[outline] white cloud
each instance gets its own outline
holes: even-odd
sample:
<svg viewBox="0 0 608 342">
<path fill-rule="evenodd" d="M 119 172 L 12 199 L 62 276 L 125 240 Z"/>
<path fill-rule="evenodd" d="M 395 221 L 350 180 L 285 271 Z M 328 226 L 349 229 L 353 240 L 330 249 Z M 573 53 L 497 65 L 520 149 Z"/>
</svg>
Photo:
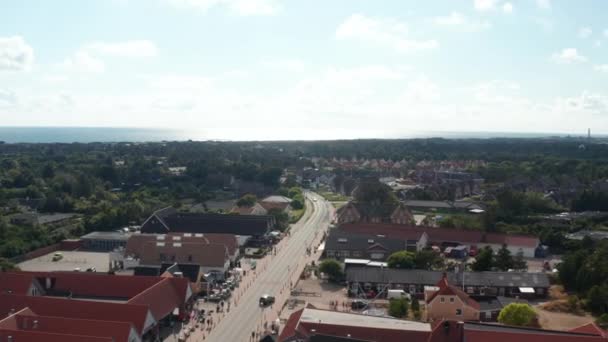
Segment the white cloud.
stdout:
<svg viewBox="0 0 608 342">
<path fill-rule="evenodd" d="M 155 57 L 158 53 L 158 49 L 154 43 L 148 40 L 130 40 L 132 41 L 116 42 L 94 42 L 86 45 L 82 48 L 84 50 L 107 56 L 118 57 Z"/>
<path fill-rule="evenodd" d="M 578 32 L 578 36 L 582 39 L 585 39 L 591 36 L 593 31 L 592 30 L 590 27 L 581 27 Z"/>
<path fill-rule="evenodd" d="M 409 102 L 418 103 L 430 102 L 438 100 L 440 97 L 440 90 L 439 86 L 426 77 L 422 76 L 417 79 L 409 83 L 406 88 L 404 95 L 404 99 Z"/>
<path fill-rule="evenodd" d="M 0 108 L 5 107 L 14 106 L 17 102 L 17 98 L 16 94 L 12 91 L 0 89 Z"/>
<path fill-rule="evenodd" d="M 507 3 L 503 4 L 503 12 L 509 14 L 511 14 L 512 13 L 514 9 L 513 5 L 509 2 L 505 2 Z"/>
<path fill-rule="evenodd" d="M 86 51 L 79 50 L 72 56 L 67 58 L 61 65 L 64 69 L 73 72 L 83 72 L 100 73 L 105 70 L 105 63 L 101 60 L 93 56 Z"/>
<path fill-rule="evenodd" d="M 537 7 L 538 7 L 545 10 L 547 9 L 551 9 L 551 0 L 536 0 L 536 3 Z"/>
<path fill-rule="evenodd" d="M 433 21 L 436 25 L 442 26 L 455 27 L 461 28 L 462 30 L 471 32 L 484 30 L 490 28 L 491 24 L 487 21 L 473 21 L 461 13 L 459 12 L 453 12 L 446 16 L 442 16 L 434 18 Z"/>
<path fill-rule="evenodd" d="M 296 59 L 270 59 L 261 61 L 261 65 L 267 68 L 284 70 L 294 72 L 302 72 L 305 68 L 305 64 L 302 60 Z"/>
<path fill-rule="evenodd" d="M 602 65 L 598 65 L 594 66 L 594 69 L 597 71 L 605 73 L 608 73 L 608 64 L 600 64 Z"/>
<path fill-rule="evenodd" d="M 493 10 L 495 9 L 497 4 L 498 4 L 498 0 L 474 0 L 474 8 L 478 11 L 488 11 Z"/>
<path fill-rule="evenodd" d="M 345 40 L 352 39 L 389 47 L 394 49 L 399 52 L 407 52 L 421 50 L 433 49 L 438 47 L 438 42 L 434 40 L 416 40 L 410 38 L 407 26 L 403 23 L 393 19 L 368 17 L 360 14 L 354 14 L 345 20 L 337 29 L 335 34 L 337 39 Z"/>
<path fill-rule="evenodd" d="M 561 64 L 566 64 L 583 63 L 587 61 L 586 57 L 578 53 L 577 48 L 566 48 L 561 51 L 553 54 L 551 58 L 554 62 Z"/>
<path fill-rule="evenodd" d="M 264 15 L 272 15 L 277 13 L 281 8 L 278 0 L 165 0 L 163 1 L 175 7 L 186 9 L 193 8 L 205 12 L 216 7 L 224 7 L 236 14 L 245 16 Z"/>
<path fill-rule="evenodd" d="M 10 37 L 0 37 L 0 71 L 4 70 L 15 71 L 29 71 L 34 61 L 34 55 L 33 48 L 25 42 L 25 40 L 20 36 L 12 36 Z"/>
<path fill-rule="evenodd" d="M 601 47 L 602 43 L 600 40 L 595 40 L 594 45 L 596 48 L 597 48 Z"/>
</svg>

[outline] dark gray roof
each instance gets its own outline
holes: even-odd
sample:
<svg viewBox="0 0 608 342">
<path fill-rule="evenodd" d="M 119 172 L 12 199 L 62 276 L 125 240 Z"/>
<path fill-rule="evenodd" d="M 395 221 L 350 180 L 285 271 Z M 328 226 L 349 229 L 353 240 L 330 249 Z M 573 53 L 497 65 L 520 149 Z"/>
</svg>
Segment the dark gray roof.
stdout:
<svg viewBox="0 0 608 342">
<path fill-rule="evenodd" d="M 471 298 L 478 302 L 480 307 L 480 311 L 499 311 L 505 306 L 511 303 L 516 302 L 522 302 L 526 303 L 527 301 L 519 299 L 507 297 L 499 296 L 498 297 L 494 296 L 471 296 Z"/>
<path fill-rule="evenodd" d="M 265 215 L 214 214 L 200 213 L 181 213 L 172 208 L 166 208 L 156 212 L 148 219 L 144 223 L 141 228 L 141 233 L 160 233 L 160 234 L 172 232 L 189 233 L 217 233 L 252 236 L 260 236 L 269 232 L 274 227 L 274 217 Z"/>
<path fill-rule="evenodd" d="M 405 270 L 384 268 L 353 266 L 346 269 L 346 278 L 348 282 L 391 283 L 398 283 L 434 286 L 441 279 L 443 272 L 439 271 L 415 270 Z M 464 275 L 464 282 L 465 286 L 485 286 L 508 287 L 549 287 L 549 280 L 547 275 L 543 273 L 505 272 L 466 272 Z M 462 273 L 447 273 L 448 280 L 452 285 L 462 286 L 463 278 Z"/>
<path fill-rule="evenodd" d="M 429 208 L 448 209 L 484 209 L 477 204 L 473 202 L 467 201 L 456 201 L 452 202 L 444 201 L 418 200 L 407 200 L 403 203 L 409 207 Z"/>
<path fill-rule="evenodd" d="M 368 250 L 368 248 L 374 245 L 380 245 L 385 248 L 390 252 L 395 252 L 407 249 L 406 248 L 405 242 L 401 240 L 384 237 L 379 237 L 378 235 L 366 234 L 353 234 L 335 229 L 330 231 L 325 243 L 325 250 L 339 250 L 362 251 Z"/>
</svg>

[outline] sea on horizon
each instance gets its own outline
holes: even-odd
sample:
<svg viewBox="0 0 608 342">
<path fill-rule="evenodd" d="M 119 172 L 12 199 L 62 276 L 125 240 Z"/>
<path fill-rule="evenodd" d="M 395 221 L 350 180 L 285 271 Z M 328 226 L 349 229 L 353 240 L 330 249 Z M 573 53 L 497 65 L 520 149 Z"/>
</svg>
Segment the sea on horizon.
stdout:
<svg viewBox="0 0 608 342">
<path fill-rule="evenodd" d="M 200 137 L 200 134 L 177 129 L 131 128 L 105 127 L 0 127 L 0 142 L 9 143 L 81 143 L 104 142 L 153 142 L 168 141 L 211 140 Z M 425 132 L 421 131 L 409 133 L 399 137 L 386 137 L 390 139 L 435 138 L 458 139 L 520 138 L 537 138 L 560 137 L 584 137 L 584 135 L 570 135 L 563 133 L 491 132 Z M 607 137 L 604 135 L 594 135 L 594 137 Z M 352 139 L 359 139 L 355 135 Z M 277 140 L 270 138 L 266 140 Z M 224 139 L 228 141 L 233 139 Z"/>
</svg>

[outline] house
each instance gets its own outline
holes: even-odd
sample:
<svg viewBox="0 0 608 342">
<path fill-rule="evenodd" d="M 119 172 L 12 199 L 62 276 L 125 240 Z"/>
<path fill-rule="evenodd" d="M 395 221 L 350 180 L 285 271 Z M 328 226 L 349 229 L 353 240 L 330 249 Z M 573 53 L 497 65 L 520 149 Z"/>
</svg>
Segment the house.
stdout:
<svg viewBox="0 0 608 342">
<path fill-rule="evenodd" d="M 447 247 L 465 246 L 469 250 L 473 247 L 478 250 L 487 246 L 491 247 L 495 253 L 505 244 L 513 255 L 522 252 L 524 257 L 533 258 L 540 244 L 538 237 L 526 235 L 521 235 L 497 233 L 490 233 L 474 230 L 470 230 L 446 228 L 440 228 L 416 226 L 396 224 L 388 224 L 354 223 L 352 224 L 341 224 L 338 229 L 352 233 L 369 234 L 378 234 L 390 237 L 397 238 L 413 231 L 418 232 L 425 232 L 428 237 L 427 245 L 433 245 Z"/>
<path fill-rule="evenodd" d="M 393 206 L 377 206 L 369 204 L 350 201 L 336 211 L 337 221 L 339 224 L 348 223 L 386 223 L 407 225 L 411 225 L 415 223 L 413 216 L 407 207 L 403 203 L 399 203 Z"/>
<path fill-rule="evenodd" d="M 449 284 L 446 273 L 434 287 L 426 287 L 424 293 L 424 298 L 426 305 L 427 320 L 431 321 L 444 319 L 457 320 L 474 321 L 479 320 L 480 308 L 480 304 L 474 300 L 458 287 Z"/>
<path fill-rule="evenodd" d="M 192 233 L 207 234 L 211 233 L 218 234 L 230 234 L 243 236 L 262 237 L 267 235 L 274 227 L 275 221 L 273 216 L 251 215 L 216 214 L 198 213 L 184 213 L 178 212 L 174 207 L 168 207 L 155 212 L 142 224 L 141 233 L 161 234 L 172 233 Z"/>
<path fill-rule="evenodd" d="M 282 211 L 288 211 L 291 209 L 290 204 L 293 201 L 289 198 L 284 196 L 273 195 L 264 198 L 258 202 L 262 207 L 268 211 L 272 209 L 278 209 Z"/>
<path fill-rule="evenodd" d="M 254 205 L 250 206 L 233 206 L 230 211 L 232 213 L 237 213 L 241 215 L 267 215 L 268 211 L 265 207 L 263 207 L 260 203 L 256 202 Z"/>
<path fill-rule="evenodd" d="M 320 310 L 310 306 L 291 314 L 278 338 L 278 342 L 389 342 L 396 341 L 419 342 L 534 342 L 603 342 L 607 341 L 606 332 L 593 324 L 588 324 L 569 331 L 562 331 L 538 329 L 526 327 L 519 327 L 459 320 L 440 320 L 430 323 L 415 322 L 385 317 L 377 317 L 366 315 L 333 311 Z"/>
<path fill-rule="evenodd" d="M 483 210 L 483 207 L 473 202 L 467 201 L 441 201 L 419 200 L 403 200 L 404 205 L 413 210 L 419 210 L 424 211 L 435 210 L 447 212 L 471 212 L 471 210 Z"/>
<path fill-rule="evenodd" d="M 187 316 L 192 297 L 192 292 L 187 279 L 168 276 L 156 277 L 119 276 L 95 273 L 77 272 L 11 272 L 2 274 L 0 278 L 0 288 L 12 288 L 11 292 L 0 292 L 0 341 L 15 341 L 91 341 L 136 342 L 147 340 L 154 340 L 159 333 L 159 328 L 177 315 L 182 318 Z M 33 286 L 40 289 L 40 293 L 28 293 L 27 289 Z"/>
<path fill-rule="evenodd" d="M 457 273 L 447 273 L 447 278 L 450 283 L 462 288 L 464 287 L 464 292 L 469 295 L 492 296 L 502 296 L 513 297 L 520 296 L 544 298 L 548 294 L 549 282 L 548 274 L 542 273 L 511 272 L 461 272 Z M 436 271 L 396 269 L 361 266 L 352 266 L 345 270 L 349 293 L 355 295 L 362 293 L 385 294 L 388 289 L 402 289 L 413 295 L 423 296 L 425 286 L 435 286 L 442 278 L 444 272 Z"/>
<path fill-rule="evenodd" d="M 214 270 L 223 273 L 230 268 L 231 261 L 231 256 L 230 252 L 235 253 L 236 245 L 236 238 L 232 235 L 232 242 L 229 249 L 227 243 L 216 238 L 219 243 L 214 243 L 203 236 L 184 236 L 175 234 L 167 235 L 156 235 L 151 236 L 147 235 L 135 235 L 129 240 L 125 254 L 139 260 L 139 265 L 161 265 L 165 263 L 174 263 L 188 265 L 197 265 L 200 269 L 200 274 L 204 274 Z"/>
<path fill-rule="evenodd" d="M 235 235 L 227 234 L 175 233 L 171 233 L 167 234 L 135 234 L 131 235 L 125 248 L 125 256 L 136 256 L 141 255 L 146 243 L 167 242 L 181 242 L 207 244 L 220 244 L 226 247 L 230 261 L 233 262 L 238 258 L 240 253 L 238 240 Z"/>
<path fill-rule="evenodd" d="M 393 253 L 404 250 L 415 251 L 423 249 L 426 245 L 426 233 L 418 231 L 411 231 L 398 237 L 388 237 L 377 234 L 362 234 L 352 233 L 338 229 L 331 229 L 325 241 L 324 256 L 341 260 L 348 258 L 363 258 L 378 261 L 384 261 Z"/>
<path fill-rule="evenodd" d="M 92 232 L 81 237 L 82 245 L 83 250 L 96 251 L 103 251 L 108 252 L 116 250 L 116 249 L 125 248 L 127 244 L 127 242 L 131 235 L 130 233 L 126 233 L 121 231 L 122 232 Z"/>
</svg>

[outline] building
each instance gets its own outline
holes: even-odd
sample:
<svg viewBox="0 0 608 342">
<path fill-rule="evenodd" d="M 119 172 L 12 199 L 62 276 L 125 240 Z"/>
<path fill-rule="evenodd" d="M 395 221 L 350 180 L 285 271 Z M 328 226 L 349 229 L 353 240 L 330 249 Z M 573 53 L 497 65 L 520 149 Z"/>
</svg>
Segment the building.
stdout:
<svg viewBox="0 0 608 342">
<path fill-rule="evenodd" d="M 397 341 L 426 342 L 431 330 L 431 324 L 390 318 L 369 316 L 360 314 L 321 310 L 309 306 L 292 314 L 286 323 L 279 337 L 279 342 L 312 341 L 343 341 L 335 338 L 341 338 L 345 341 Z"/>
<path fill-rule="evenodd" d="M 259 238 L 265 236 L 274 228 L 275 222 L 274 217 L 270 216 L 254 215 L 209 214 L 203 213 L 184 213 L 178 212 L 174 207 L 169 207 L 154 212 L 143 224 L 141 228 L 141 233 L 164 234 L 169 233 L 230 234 L 244 236 L 250 236 Z"/>
<path fill-rule="evenodd" d="M 473 299 L 458 287 L 452 285 L 448 283 L 447 275 L 444 275 L 434 287 L 425 287 L 424 298 L 426 305 L 426 312 L 428 321 L 442 320 L 446 319 L 453 320 L 475 321 L 480 320 L 480 311 L 481 307 L 479 303 Z"/>
<path fill-rule="evenodd" d="M 260 203 L 256 202 L 254 205 L 250 206 L 233 206 L 231 210 L 230 209 L 231 213 L 237 213 L 241 215 L 267 215 L 268 211 L 268 210 L 263 207 Z"/>
<path fill-rule="evenodd" d="M 471 212 L 472 209 L 474 212 L 478 212 L 479 210 L 483 210 L 483 207 L 473 202 L 467 201 L 442 201 L 420 200 L 403 200 L 404 205 L 413 210 L 427 211 L 431 210 L 435 210 L 443 212 Z"/>
<path fill-rule="evenodd" d="M 82 241 L 82 248 L 86 250 L 93 251 L 103 251 L 108 252 L 116 250 L 122 248 L 124 249 L 131 234 L 123 232 L 92 232 L 85 235 L 80 238 Z"/>
<path fill-rule="evenodd" d="M 359 203 L 354 201 L 350 201 L 336 211 L 337 221 L 339 224 L 348 223 L 388 223 L 404 225 L 413 225 L 415 221 L 410 211 L 403 203 L 399 203 L 393 206 L 376 206 L 364 203 Z"/>
<path fill-rule="evenodd" d="M 544 273 L 510 272 L 463 272 L 458 273 L 447 273 L 447 278 L 450 283 L 463 289 L 467 295 L 521 297 L 545 297 L 548 293 L 548 289 L 550 285 L 548 276 Z M 361 267 L 352 266 L 345 270 L 349 293 L 353 295 L 362 293 L 371 294 L 386 294 L 387 289 L 402 289 L 412 295 L 423 296 L 425 286 L 435 286 L 443 276 L 443 272 L 437 271 L 397 269 L 360 266 Z"/>
<path fill-rule="evenodd" d="M 331 229 L 325 241 L 324 256 L 341 260 L 348 258 L 361 258 L 384 261 L 392 254 L 396 252 L 405 250 L 414 251 L 420 250 L 426 246 L 427 240 L 426 233 L 418 231 L 411 231 L 398 237 L 388 237 L 377 234 L 362 234 L 352 233 L 336 229 Z"/>
<path fill-rule="evenodd" d="M 396 341 L 419 342 L 522 342 L 605 342 L 607 338 L 606 332 L 592 323 L 567 331 L 560 331 L 510 326 L 458 320 L 441 320 L 431 323 L 425 323 L 333 311 L 319 310 L 309 306 L 291 314 L 278 338 L 278 342 L 389 342 Z"/>
<path fill-rule="evenodd" d="M 278 209 L 282 211 L 288 211 L 291 209 L 290 204 L 293 201 L 289 198 L 284 196 L 274 195 L 266 197 L 259 201 L 259 203 L 264 209 L 269 210 L 274 209 Z"/>
<path fill-rule="evenodd" d="M 534 236 L 497 233 L 490 233 L 474 230 L 469 230 L 446 228 L 438 228 L 396 224 L 387 224 L 353 223 L 353 224 L 341 224 L 338 229 L 347 232 L 363 234 L 376 234 L 383 235 L 387 237 L 398 238 L 404 236 L 408 236 L 413 232 L 425 232 L 428 237 L 427 245 L 436 245 L 444 248 L 448 247 L 465 246 L 469 250 L 473 247 L 479 250 L 487 245 L 496 252 L 505 244 L 513 255 L 522 252 L 524 257 L 534 258 L 540 245 L 540 240 Z"/>
<path fill-rule="evenodd" d="M 231 251 L 233 256 L 238 255 L 238 251 L 236 239 L 234 235 L 228 235 L 233 239 L 224 241 L 219 237 L 210 240 L 205 235 L 198 236 L 187 233 L 185 237 L 181 234 L 158 235 L 144 234 L 133 235 L 129 240 L 126 248 L 125 255 L 139 261 L 139 266 L 143 265 L 148 266 L 160 266 L 164 264 L 196 265 L 201 268 L 199 274 L 204 274 L 213 271 L 224 273 L 230 268 L 231 261 Z"/>
<path fill-rule="evenodd" d="M 156 277 L 117 276 L 113 275 L 75 272 L 15 272 L 2 274 L 0 280 L 0 341 L 91 341 L 136 342 L 156 339 L 165 322 L 188 315 L 192 293 L 187 279 L 168 276 Z"/>
</svg>

